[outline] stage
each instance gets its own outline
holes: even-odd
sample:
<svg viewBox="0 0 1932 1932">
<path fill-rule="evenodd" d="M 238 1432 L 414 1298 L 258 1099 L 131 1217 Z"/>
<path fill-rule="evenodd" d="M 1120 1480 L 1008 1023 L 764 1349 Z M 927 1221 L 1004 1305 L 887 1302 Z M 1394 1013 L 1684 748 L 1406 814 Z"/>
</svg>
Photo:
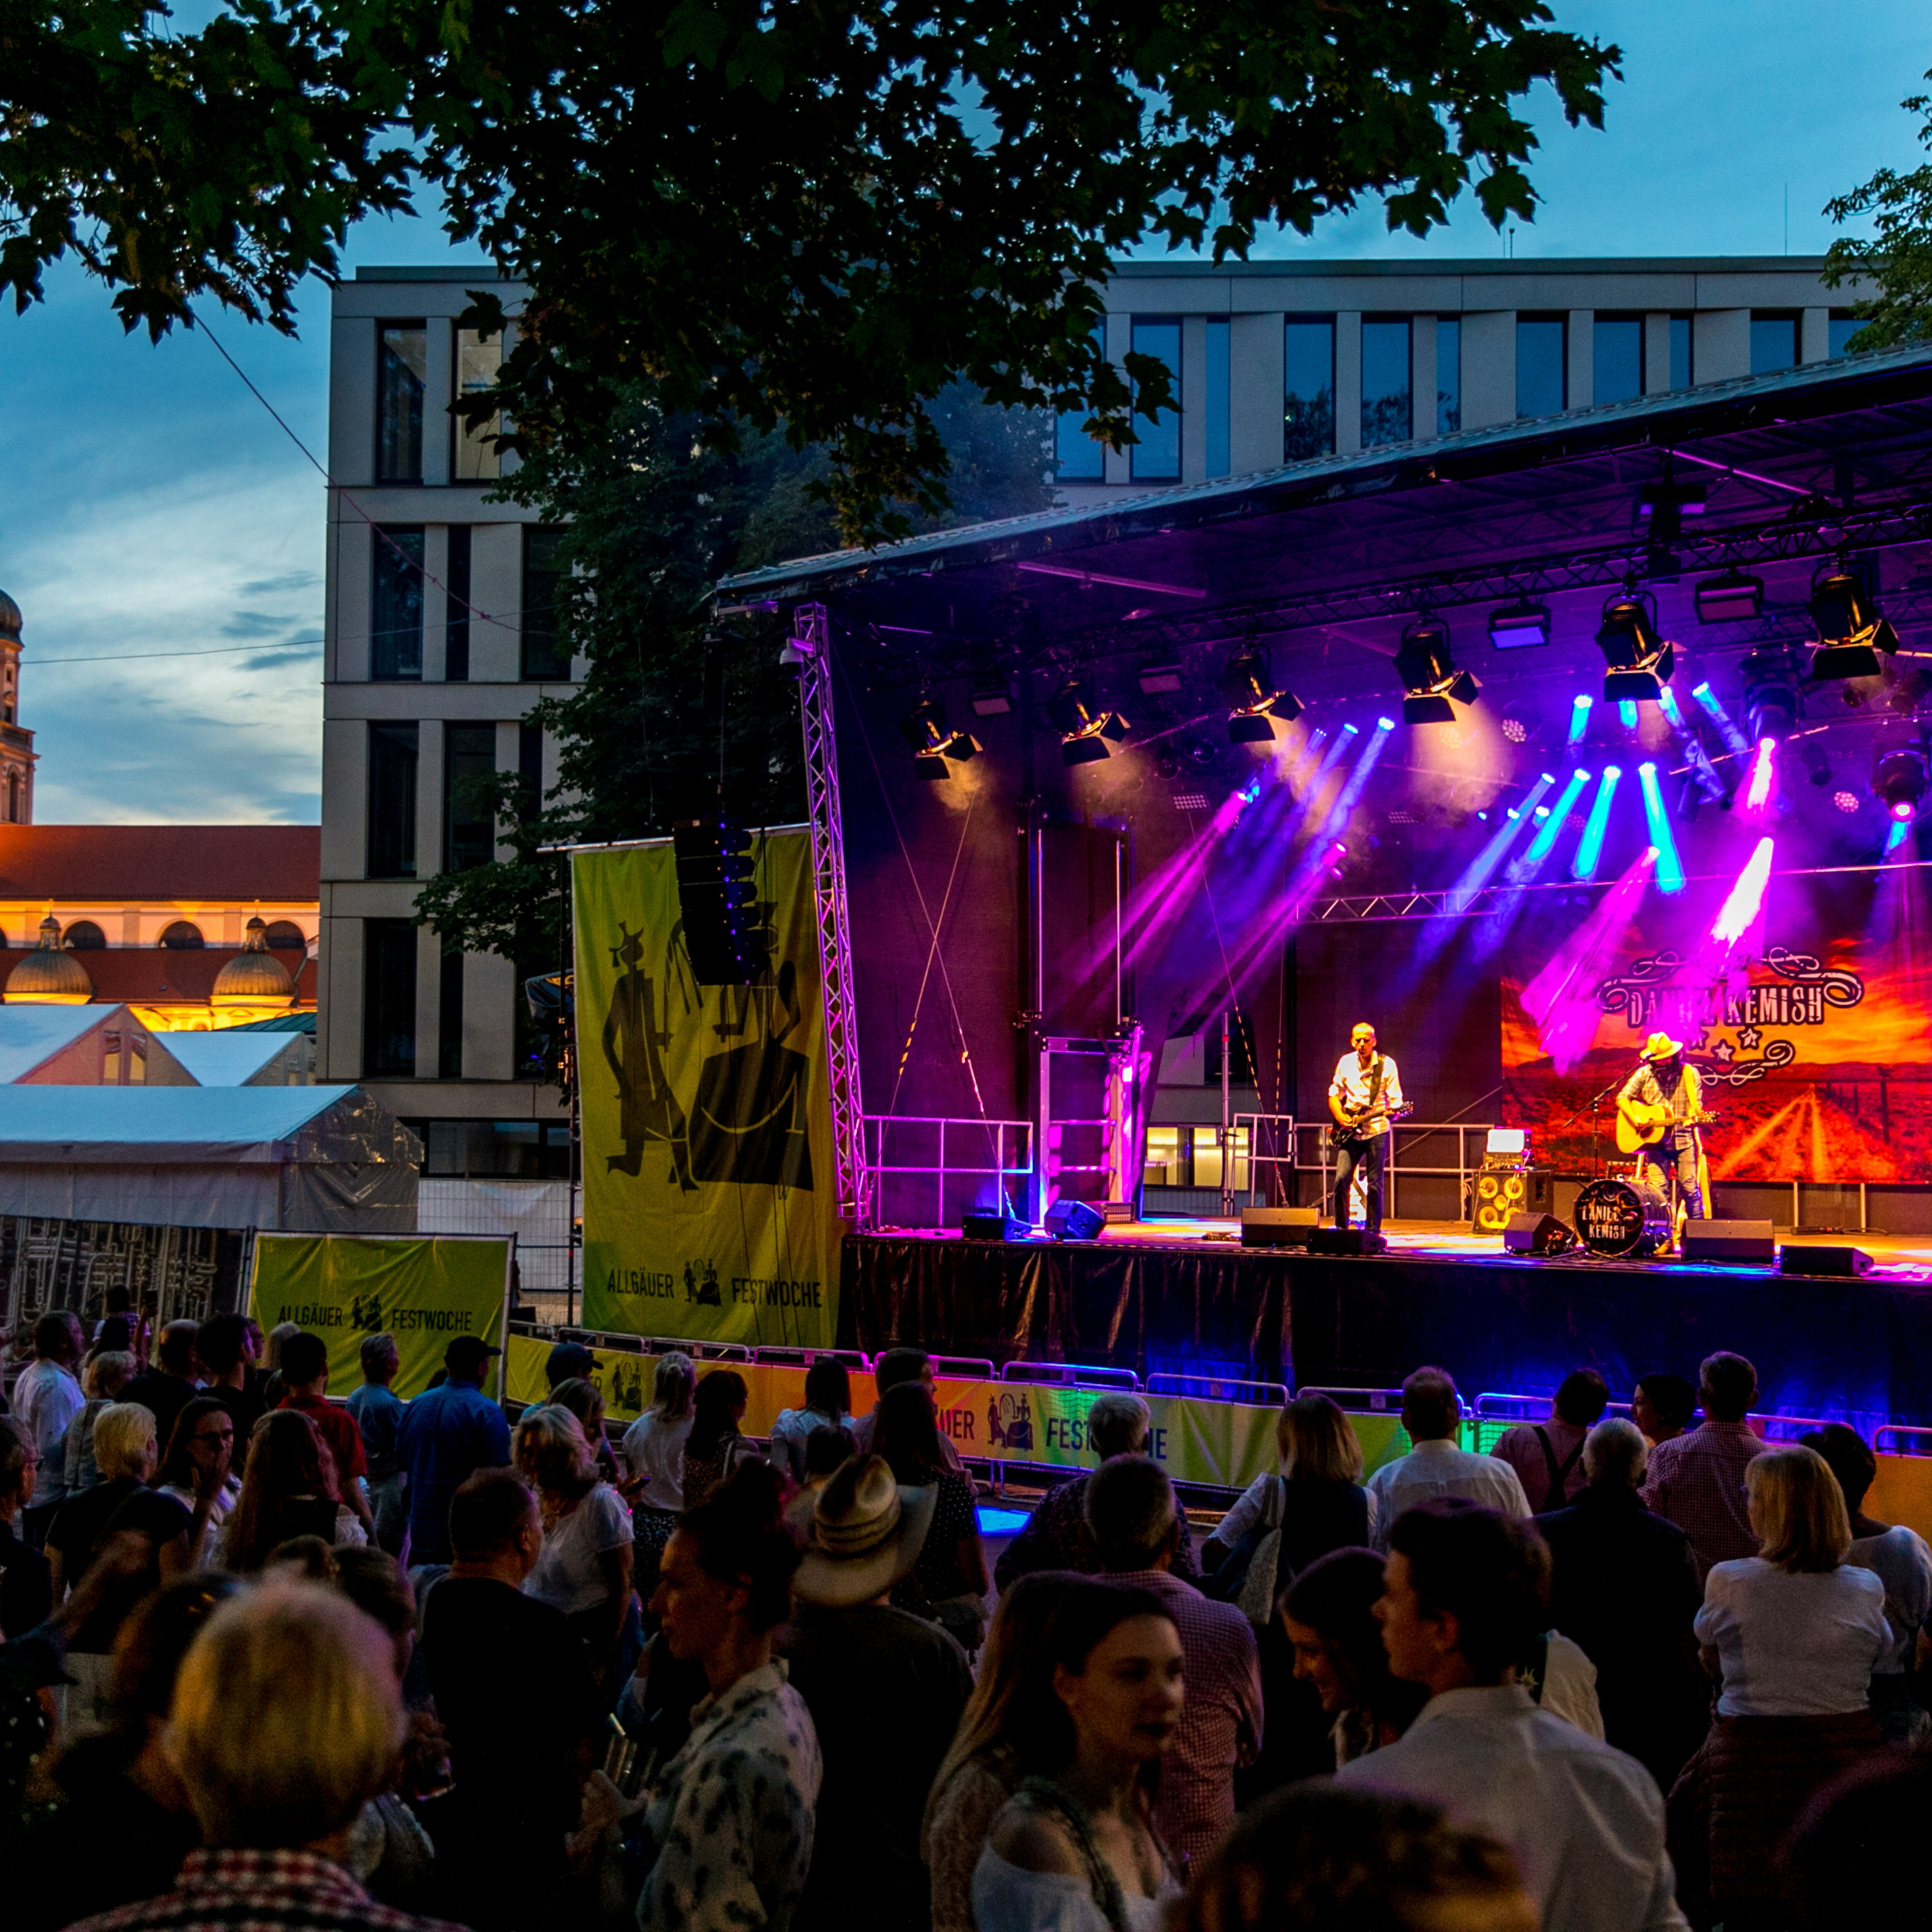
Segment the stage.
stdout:
<svg viewBox="0 0 1932 1932">
<path fill-rule="evenodd" d="M 1667 1370 L 1695 1378 L 1700 1359 L 1720 1348 L 1744 1353 L 1759 1366 L 1764 1412 L 1852 1421 L 1867 1431 L 1885 1422 L 1932 1426 L 1932 1244 L 1873 1234 L 1818 1238 L 1823 1245 L 1857 1245 L 1874 1257 L 1873 1272 L 1853 1280 L 1792 1276 L 1756 1267 L 1504 1256 L 1498 1238 L 1473 1237 L 1462 1224 L 1392 1222 L 1387 1254 L 1355 1260 L 1311 1256 L 1298 1250 L 1241 1249 L 1235 1223 L 1194 1220 L 1116 1224 L 1090 1243 L 969 1241 L 947 1230 L 889 1232 L 850 1238 L 844 1249 L 840 1340 L 869 1350 L 913 1342 L 938 1354 L 1126 1366 L 1141 1372 L 1220 1376 L 1305 1387 L 1391 1388 L 1425 1362 L 1448 1367 L 1465 1394 L 1548 1392 L 1571 1366 L 1595 1366 L 1621 1397 L 1642 1373 Z"/>
</svg>

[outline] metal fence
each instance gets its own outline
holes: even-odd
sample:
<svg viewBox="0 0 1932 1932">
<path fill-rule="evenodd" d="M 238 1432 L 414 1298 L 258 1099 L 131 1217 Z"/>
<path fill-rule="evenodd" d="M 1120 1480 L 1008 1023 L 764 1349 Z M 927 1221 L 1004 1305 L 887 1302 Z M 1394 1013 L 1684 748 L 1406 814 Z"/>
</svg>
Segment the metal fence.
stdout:
<svg viewBox="0 0 1932 1932">
<path fill-rule="evenodd" d="M 1474 1176 L 1479 1170 L 1485 1141 L 1494 1124 L 1461 1121 L 1426 1122 L 1406 1120 L 1396 1124 L 1384 1184 L 1384 1214 L 1389 1220 L 1399 1217 L 1401 1178 L 1453 1176 L 1457 1179 L 1460 1211 L 1454 1218 L 1468 1220 L 1472 1212 Z M 1235 1128 L 1247 1130 L 1250 1204 L 1262 1205 L 1263 1170 L 1272 1168 L 1295 1178 L 1285 1184 L 1284 1192 L 1298 1199 L 1300 1174 L 1319 1172 L 1322 1199 L 1333 1191 L 1334 1168 L 1322 1132 L 1327 1122 L 1298 1122 L 1293 1117 L 1240 1113 L 1233 1117 Z M 1416 1159 L 1432 1138 L 1454 1133 L 1456 1138 L 1454 1165 Z M 1318 1159 L 1311 1161 L 1303 1158 L 1308 1136 L 1316 1136 Z M 1469 1138 L 1479 1136 L 1473 1151 Z"/>
<path fill-rule="evenodd" d="M 574 1318 L 579 1283 L 572 1241 L 572 1189 L 568 1180 L 468 1179 L 425 1178 L 418 1184 L 418 1232 L 426 1234 L 514 1236 L 520 1300 L 545 1320 L 562 1322 Z"/>
</svg>

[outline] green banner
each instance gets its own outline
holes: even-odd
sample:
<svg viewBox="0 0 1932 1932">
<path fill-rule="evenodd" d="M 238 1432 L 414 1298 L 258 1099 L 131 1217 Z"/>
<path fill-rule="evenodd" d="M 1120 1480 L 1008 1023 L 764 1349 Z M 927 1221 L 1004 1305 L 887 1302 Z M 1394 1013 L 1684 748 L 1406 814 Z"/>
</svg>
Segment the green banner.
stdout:
<svg viewBox="0 0 1932 1932">
<path fill-rule="evenodd" d="M 426 1389 L 451 1340 L 472 1334 L 500 1343 L 507 1297 L 510 1242 L 495 1238 L 372 1237 L 264 1234 L 257 1235 L 249 1310 L 266 1330 L 289 1321 L 326 1339 L 328 1349 L 331 1394 L 344 1397 L 362 1382 L 358 1348 L 366 1334 L 387 1332 L 394 1336 L 401 1361 L 394 1390 L 406 1400 Z"/>
<path fill-rule="evenodd" d="M 668 844 L 576 855 L 574 866 L 576 1018 L 584 1172 L 584 1325 L 595 1328 L 714 1341 L 829 1347 L 836 1330 L 839 1239 L 809 838 L 801 832 L 758 836 L 752 847 L 759 962 L 747 987 L 698 986 L 682 934 L 674 854 Z"/>
</svg>

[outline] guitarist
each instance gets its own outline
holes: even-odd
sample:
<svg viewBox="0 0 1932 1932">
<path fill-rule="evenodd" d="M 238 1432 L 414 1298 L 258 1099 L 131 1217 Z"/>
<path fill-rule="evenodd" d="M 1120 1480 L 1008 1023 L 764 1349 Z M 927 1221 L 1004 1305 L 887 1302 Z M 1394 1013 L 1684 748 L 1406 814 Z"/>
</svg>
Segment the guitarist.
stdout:
<svg viewBox="0 0 1932 1932">
<path fill-rule="evenodd" d="M 1384 1182 L 1392 1136 L 1388 1110 L 1404 1106 L 1396 1061 L 1377 1052 L 1376 1030 L 1366 1023 L 1359 1023 L 1352 1031 L 1352 1050 L 1340 1059 L 1328 1098 L 1336 1130 L 1334 1136 L 1336 1161 L 1334 1198 L 1335 1226 L 1348 1227 L 1350 1191 L 1358 1168 L 1363 1172 L 1366 1195 L 1365 1232 L 1379 1238 L 1383 1209 Z"/>
<path fill-rule="evenodd" d="M 1660 1030 L 1650 1034 L 1640 1056 L 1640 1065 L 1621 1089 L 1618 1100 L 1669 1108 L 1670 1123 L 1657 1145 L 1638 1150 L 1639 1172 L 1654 1166 L 1658 1185 L 1667 1186 L 1666 1160 L 1674 1165 L 1682 1208 L 1691 1218 L 1706 1218 L 1707 1211 L 1702 1184 L 1703 1159 L 1698 1118 L 1704 1113 L 1701 1075 L 1685 1061 L 1684 1046 Z"/>
</svg>

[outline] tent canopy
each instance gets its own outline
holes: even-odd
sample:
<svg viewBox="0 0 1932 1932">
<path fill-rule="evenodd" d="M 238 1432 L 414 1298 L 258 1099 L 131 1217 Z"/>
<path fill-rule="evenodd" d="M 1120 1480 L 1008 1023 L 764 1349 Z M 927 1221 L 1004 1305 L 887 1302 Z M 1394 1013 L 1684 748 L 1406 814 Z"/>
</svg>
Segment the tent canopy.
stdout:
<svg viewBox="0 0 1932 1932">
<path fill-rule="evenodd" d="M 278 1084 L 287 1084 L 286 1070 L 277 1064 L 307 1044 L 304 1036 L 291 1031 L 274 1032 L 227 1029 L 216 1032 L 178 1032 L 166 1035 L 166 1050 L 188 1070 L 198 1086 L 236 1088 L 271 1080 Z M 298 1064 L 304 1070 L 313 1056 L 304 1054 Z"/>
<path fill-rule="evenodd" d="M 63 1050 L 107 1022 L 118 1023 L 127 1016 L 123 1006 L 0 1005 L 0 1083 L 16 1083 Z"/>
</svg>

